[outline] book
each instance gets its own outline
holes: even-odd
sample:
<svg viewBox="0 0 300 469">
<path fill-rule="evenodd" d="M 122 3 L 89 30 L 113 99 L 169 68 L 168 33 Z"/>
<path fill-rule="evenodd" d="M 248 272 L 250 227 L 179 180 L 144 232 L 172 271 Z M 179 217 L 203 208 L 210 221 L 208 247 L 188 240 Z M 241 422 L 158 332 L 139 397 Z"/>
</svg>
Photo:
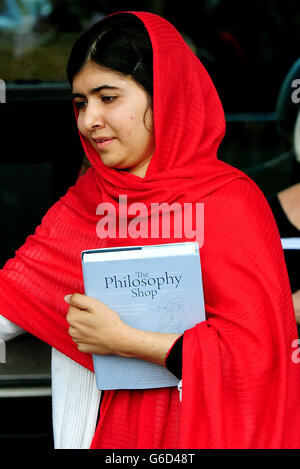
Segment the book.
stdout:
<svg viewBox="0 0 300 469">
<path fill-rule="evenodd" d="M 85 295 L 98 299 L 116 311 L 124 322 L 134 328 L 153 332 L 182 333 L 205 319 L 205 313 L 200 256 L 198 243 L 186 242 L 155 245 L 108 248 L 83 251 L 81 255 Z M 104 356 L 93 354 L 93 361 L 97 386 L 100 390 L 125 389 L 144 389 L 177 386 L 180 381 L 163 366 L 135 358 L 122 357 L 114 355 L 108 355 Z"/>
</svg>

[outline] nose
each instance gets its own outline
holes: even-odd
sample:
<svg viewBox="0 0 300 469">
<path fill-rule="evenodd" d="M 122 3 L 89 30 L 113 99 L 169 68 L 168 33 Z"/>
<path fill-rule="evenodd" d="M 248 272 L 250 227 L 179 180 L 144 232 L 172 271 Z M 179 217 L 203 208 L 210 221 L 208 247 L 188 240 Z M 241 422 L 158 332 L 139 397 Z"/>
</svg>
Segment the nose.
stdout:
<svg viewBox="0 0 300 469">
<path fill-rule="evenodd" d="M 85 111 L 83 114 L 83 124 L 86 130 L 89 131 L 94 130 L 98 128 L 102 128 L 106 125 L 105 124 L 103 113 L 101 107 L 94 103 L 88 103 L 86 106 Z"/>
</svg>

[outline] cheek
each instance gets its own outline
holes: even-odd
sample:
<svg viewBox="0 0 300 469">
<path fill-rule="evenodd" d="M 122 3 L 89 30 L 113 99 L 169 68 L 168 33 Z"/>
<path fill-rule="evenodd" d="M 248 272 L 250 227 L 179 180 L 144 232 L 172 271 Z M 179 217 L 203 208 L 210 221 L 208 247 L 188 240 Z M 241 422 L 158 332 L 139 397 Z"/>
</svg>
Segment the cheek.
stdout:
<svg viewBox="0 0 300 469">
<path fill-rule="evenodd" d="M 146 112 L 144 121 L 146 129 L 152 134 L 152 137 L 154 134 L 154 121 L 153 112 L 152 108 L 149 107 Z"/>
<path fill-rule="evenodd" d="M 83 124 L 83 120 L 81 116 L 80 117 L 80 113 L 77 120 L 77 126 L 79 131 L 82 135 L 86 136 L 85 133 Z"/>
<path fill-rule="evenodd" d="M 133 134 L 137 132 L 138 126 L 138 122 L 135 115 L 130 115 L 125 129 L 124 129 L 127 135 L 130 136 Z"/>
<path fill-rule="evenodd" d="M 113 125 L 114 129 L 118 134 L 121 138 L 125 138 L 127 141 L 128 137 L 137 137 L 138 133 L 140 129 L 139 120 L 139 116 L 132 112 L 131 114 L 121 115 L 123 114 L 118 114 L 113 120 Z"/>
<path fill-rule="evenodd" d="M 148 113 L 145 108 L 141 108 L 141 109 L 135 112 L 130 113 L 127 119 L 125 130 L 128 136 L 134 135 L 138 138 L 143 138 L 144 134 L 148 133 L 147 129 L 152 129 L 152 118 L 150 117 L 151 113 Z"/>
</svg>

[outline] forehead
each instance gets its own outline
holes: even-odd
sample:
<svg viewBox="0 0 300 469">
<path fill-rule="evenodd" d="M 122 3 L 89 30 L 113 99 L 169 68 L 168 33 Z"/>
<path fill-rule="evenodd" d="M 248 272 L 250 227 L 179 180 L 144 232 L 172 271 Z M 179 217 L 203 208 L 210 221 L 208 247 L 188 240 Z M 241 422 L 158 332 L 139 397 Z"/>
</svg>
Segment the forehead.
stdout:
<svg viewBox="0 0 300 469">
<path fill-rule="evenodd" d="M 114 87 L 125 90 L 130 89 L 136 85 L 133 79 L 129 76 L 122 75 L 116 72 L 99 66 L 90 62 L 81 68 L 74 78 L 72 84 L 73 92 L 84 93 L 89 93 L 92 89 L 107 85 L 108 86 Z"/>
</svg>

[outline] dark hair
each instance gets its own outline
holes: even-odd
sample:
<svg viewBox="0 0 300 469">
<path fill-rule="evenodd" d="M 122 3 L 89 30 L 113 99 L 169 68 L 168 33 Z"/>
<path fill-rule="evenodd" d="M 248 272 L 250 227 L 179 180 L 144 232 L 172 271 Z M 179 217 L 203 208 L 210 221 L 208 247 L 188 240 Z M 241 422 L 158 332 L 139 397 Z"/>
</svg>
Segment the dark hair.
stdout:
<svg viewBox="0 0 300 469">
<path fill-rule="evenodd" d="M 72 84 L 74 77 L 85 64 L 89 61 L 125 75 L 131 75 L 138 84 L 143 87 L 152 99 L 153 95 L 153 55 L 151 42 L 147 31 L 142 21 L 133 14 L 124 13 L 121 13 L 104 18 L 94 25 L 81 36 L 75 43 L 71 51 L 67 66 L 67 74 L 69 82 Z"/>
</svg>

